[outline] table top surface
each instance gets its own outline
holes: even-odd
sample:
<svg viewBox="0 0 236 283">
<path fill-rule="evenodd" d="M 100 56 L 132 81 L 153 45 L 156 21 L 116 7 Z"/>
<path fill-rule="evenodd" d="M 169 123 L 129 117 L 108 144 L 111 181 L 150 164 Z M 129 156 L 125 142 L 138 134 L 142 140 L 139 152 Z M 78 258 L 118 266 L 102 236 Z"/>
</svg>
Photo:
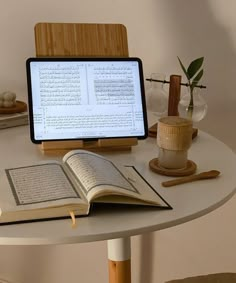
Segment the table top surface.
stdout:
<svg viewBox="0 0 236 283">
<path fill-rule="evenodd" d="M 198 181 L 168 188 L 161 187 L 161 182 L 173 178 L 154 173 L 149 168 L 149 161 L 158 156 L 158 149 L 155 138 L 149 138 L 144 141 L 139 141 L 138 145 L 133 147 L 131 151 L 124 152 L 100 153 L 118 164 L 130 165 L 134 165 L 138 170 L 159 193 L 174 208 L 171 210 L 163 210 L 155 208 L 126 206 L 124 207 L 114 207 L 106 206 L 93 209 L 90 216 L 78 218 L 78 224 L 76 228 L 71 228 L 71 220 L 69 219 L 0 226 L 0 244 L 5 245 L 35 245 L 58 244 L 86 242 L 103 240 L 126 237 L 163 229 L 177 225 L 194 219 L 206 214 L 220 206 L 233 196 L 235 192 L 236 182 L 236 156 L 230 148 L 217 139 L 205 133 L 200 131 L 198 136 L 193 142 L 188 154 L 188 158 L 196 163 L 198 167 L 197 172 L 206 171 L 213 169 L 221 171 L 221 176 L 215 179 Z M 29 165 L 40 160 L 53 159 L 61 160 L 61 157 L 44 156 L 40 151 L 37 145 L 32 144 L 29 138 L 29 126 L 21 126 L 0 131 L 1 149 L 0 170 L 25 165 Z"/>
</svg>

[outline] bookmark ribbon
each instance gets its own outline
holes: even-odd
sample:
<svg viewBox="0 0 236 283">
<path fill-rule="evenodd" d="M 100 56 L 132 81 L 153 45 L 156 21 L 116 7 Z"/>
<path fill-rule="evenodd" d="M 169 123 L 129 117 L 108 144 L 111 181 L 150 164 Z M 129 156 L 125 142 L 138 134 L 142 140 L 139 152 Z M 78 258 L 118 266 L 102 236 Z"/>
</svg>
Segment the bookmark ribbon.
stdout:
<svg viewBox="0 0 236 283">
<path fill-rule="evenodd" d="M 77 224 L 74 212 L 73 211 L 69 211 L 70 216 L 72 221 L 71 227 L 74 228 L 78 225 Z"/>
</svg>

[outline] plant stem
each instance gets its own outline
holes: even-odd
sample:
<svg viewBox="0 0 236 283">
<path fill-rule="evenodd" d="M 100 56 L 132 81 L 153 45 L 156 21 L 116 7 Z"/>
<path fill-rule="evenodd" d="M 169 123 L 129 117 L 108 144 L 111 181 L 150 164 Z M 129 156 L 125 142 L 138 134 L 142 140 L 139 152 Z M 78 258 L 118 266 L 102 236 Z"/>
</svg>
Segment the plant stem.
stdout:
<svg viewBox="0 0 236 283">
<path fill-rule="evenodd" d="M 188 118 L 192 119 L 194 107 L 193 92 L 193 88 L 191 88 L 191 85 L 190 87 L 190 100 L 189 105 L 187 110 L 187 114 Z M 189 84 L 190 85 L 190 81 Z"/>
</svg>

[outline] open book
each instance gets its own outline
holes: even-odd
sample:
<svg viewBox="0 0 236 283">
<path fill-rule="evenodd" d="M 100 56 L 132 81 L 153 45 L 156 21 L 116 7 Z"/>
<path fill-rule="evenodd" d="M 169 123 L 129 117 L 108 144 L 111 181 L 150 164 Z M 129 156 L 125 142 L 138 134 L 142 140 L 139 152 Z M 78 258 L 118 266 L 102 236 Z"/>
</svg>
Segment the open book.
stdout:
<svg viewBox="0 0 236 283">
<path fill-rule="evenodd" d="M 82 150 L 75 150 L 69 152 L 63 157 L 62 162 L 54 161 L 49 161 L 29 166 L 16 168 L 6 169 L 0 179 L 0 208 L 1 210 L 0 223 L 9 223 L 21 221 L 31 221 L 35 220 L 68 217 L 71 211 L 76 216 L 89 215 L 91 203 L 95 202 L 114 203 L 136 204 L 156 206 L 162 208 L 172 208 L 144 179 L 133 166 L 123 166 L 118 167 L 109 160 L 102 156 L 94 153 Z"/>
</svg>

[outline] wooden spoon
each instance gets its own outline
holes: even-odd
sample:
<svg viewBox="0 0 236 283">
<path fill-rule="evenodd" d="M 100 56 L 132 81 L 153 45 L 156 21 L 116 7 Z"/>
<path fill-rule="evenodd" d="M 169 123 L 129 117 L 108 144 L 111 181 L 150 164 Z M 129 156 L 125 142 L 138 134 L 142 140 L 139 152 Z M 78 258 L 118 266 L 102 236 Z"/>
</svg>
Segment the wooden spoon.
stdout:
<svg viewBox="0 0 236 283">
<path fill-rule="evenodd" d="M 169 181 L 162 182 L 162 186 L 167 187 L 168 187 L 172 186 L 189 182 L 205 179 L 215 178 L 220 175 L 220 172 L 216 170 L 212 170 L 210 171 L 204 172 L 197 174 L 180 178 L 171 180 Z"/>
</svg>

